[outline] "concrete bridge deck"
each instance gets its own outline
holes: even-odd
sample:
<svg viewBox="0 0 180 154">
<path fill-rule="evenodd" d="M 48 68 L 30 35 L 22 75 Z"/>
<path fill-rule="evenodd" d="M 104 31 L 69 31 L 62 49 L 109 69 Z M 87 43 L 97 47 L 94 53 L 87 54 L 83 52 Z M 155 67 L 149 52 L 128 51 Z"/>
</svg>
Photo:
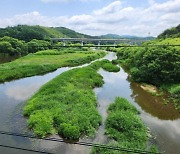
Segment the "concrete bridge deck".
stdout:
<svg viewBox="0 0 180 154">
<path fill-rule="evenodd" d="M 51 38 L 52 41 L 74 41 L 83 42 L 81 41 L 86 42 L 134 42 L 132 41 L 140 42 L 144 42 L 148 40 L 142 39 L 99 39 L 85 38 Z"/>
</svg>

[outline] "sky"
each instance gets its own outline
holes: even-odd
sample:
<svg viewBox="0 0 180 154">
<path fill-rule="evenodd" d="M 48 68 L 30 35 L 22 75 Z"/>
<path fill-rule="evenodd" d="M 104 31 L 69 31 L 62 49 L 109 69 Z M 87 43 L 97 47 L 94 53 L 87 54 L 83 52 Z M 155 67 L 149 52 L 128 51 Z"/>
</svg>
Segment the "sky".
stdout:
<svg viewBox="0 0 180 154">
<path fill-rule="evenodd" d="M 9 26 L 15 26 L 20 24 L 33 25 L 38 25 L 52 27 L 66 27 L 85 34 L 94 35 L 113 34 L 124 35 L 149 36 L 149 32 L 151 36 L 156 36 L 162 32 L 166 29 L 176 26 L 180 23 L 180 0 L 0 0 L 0 27 L 3 28 Z"/>
</svg>

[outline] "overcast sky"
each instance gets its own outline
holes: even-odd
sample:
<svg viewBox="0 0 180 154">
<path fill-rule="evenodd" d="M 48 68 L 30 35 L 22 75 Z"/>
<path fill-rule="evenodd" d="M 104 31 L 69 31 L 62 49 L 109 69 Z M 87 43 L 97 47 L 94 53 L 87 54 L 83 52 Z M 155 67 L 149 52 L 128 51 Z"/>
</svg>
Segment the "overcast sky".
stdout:
<svg viewBox="0 0 180 154">
<path fill-rule="evenodd" d="M 63 26 L 75 30 L 79 32 L 88 34 L 93 35 L 100 35 L 109 33 L 123 35 L 130 35 L 147 36 L 150 31 L 151 36 L 156 36 L 164 30 L 171 27 L 176 26 L 180 23 L 180 0 L 0 0 L 0 27 L 14 26 L 19 24 L 36 25 L 59 27 Z"/>
</svg>

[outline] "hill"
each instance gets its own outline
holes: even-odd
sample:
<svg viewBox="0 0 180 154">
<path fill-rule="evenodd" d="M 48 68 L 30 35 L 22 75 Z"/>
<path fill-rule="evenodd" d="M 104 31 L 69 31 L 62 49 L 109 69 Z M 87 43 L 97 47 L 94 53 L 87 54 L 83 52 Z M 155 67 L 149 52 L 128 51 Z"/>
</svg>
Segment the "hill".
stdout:
<svg viewBox="0 0 180 154">
<path fill-rule="evenodd" d="M 99 36 L 100 38 L 109 39 L 125 39 L 138 40 L 143 39 L 152 40 L 156 38 L 154 37 L 150 37 L 152 36 L 148 37 L 143 37 L 131 35 L 123 35 L 111 34 L 108 34 Z"/>
<path fill-rule="evenodd" d="M 101 38 L 108 39 L 121 39 L 121 36 L 116 34 L 107 34 L 105 35 L 98 36 Z"/>
<path fill-rule="evenodd" d="M 173 27 L 169 29 L 166 30 L 158 36 L 159 39 L 172 38 L 176 38 L 180 37 L 180 23 L 177 27 Z"/>
<path fill-rule="evenodd" d="M 23 40 L 27 42 L 32 40 L 33 39 L 44 40 L 48 40 L 51 38 L 55 37 L 59 37 L 80 38 L 92 38 L 92 36 L 87 35 L 79 33 L 64 27 L 52 27 L 34 26 L 23 25 L 19 25 L 14 27 L 0 28 L 0 37 L 8 36 L 11 37 L 16 38 L 20 40 Z"/>
</svg>

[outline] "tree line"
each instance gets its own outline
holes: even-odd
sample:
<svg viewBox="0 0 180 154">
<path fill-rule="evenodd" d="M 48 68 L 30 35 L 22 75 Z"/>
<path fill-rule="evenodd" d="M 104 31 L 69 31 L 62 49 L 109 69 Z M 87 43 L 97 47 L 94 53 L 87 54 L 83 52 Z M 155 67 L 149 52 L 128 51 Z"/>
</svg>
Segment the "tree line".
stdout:
<svg viewBox="0 0 180 154">
<path fill-rule="evenodd" d="M 25 55 L 29 53 L 33 53 L 39 51 L 39 50 L 43 50 L 50 49 L 52 46 L 50 42 L 49 41 L 33 39 L 30 41 L 26 43 L 25 41 L 19 40 L 11 37 L 5 36 L 1 38 L 0 39 L 0 53 L 4 54 L 13 55 Z"/>
</svg>

